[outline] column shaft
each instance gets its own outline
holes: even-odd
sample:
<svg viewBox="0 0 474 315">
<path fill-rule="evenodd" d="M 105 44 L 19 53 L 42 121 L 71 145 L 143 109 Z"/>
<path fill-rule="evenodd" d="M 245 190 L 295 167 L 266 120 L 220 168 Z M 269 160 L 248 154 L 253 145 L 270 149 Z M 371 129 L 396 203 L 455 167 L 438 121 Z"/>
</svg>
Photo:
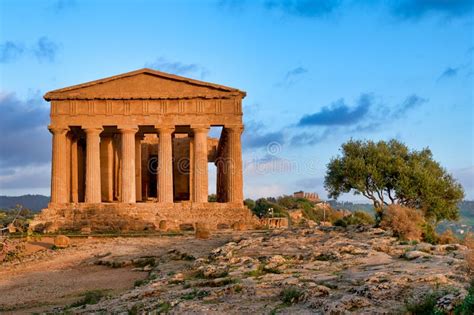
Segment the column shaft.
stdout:
<svg viewBox="0 0 474 315">
<path fill-rule="evenodd" d="M 68 200 L 67 195 L 66 180 L 67 182 L 66 173 L 67 169 L 66 150 L 66 134 L 68 130 L 67 128 L 48 127 L 53 136 L 52 145 L 52 162 L 51 185 L 51 203 L 66 203 Z"/>
<path fill-rule="evenodd" d="M 101 181 L 102 183 L 101 188 L 101 192 L 102 200 L 108 202 L 113 202 L 113 171 L 114 173 L 113 138 L 110 136 L 106 137 L 103 137 L 100 144 L 101 154 L 100 158 L 101 160 Z"/>
<path fill-rule="evenodd" d="M 157 127 L 159 136 L 158 153 L 157 186 L 157 192 L 158 202 L 169 203 L 173 203 L 173 179 L 172 156 L 172 133 L 174 130 L 174 128 L 168 127 L 163 127 L 159 126 L 161 127 Z"/>
<path fill-rule="evenodd" d="M 78 153 L 78 141 L 77 137 L 73 137 L 71 140 L 71 196 L 72 202 L 77 203 L 79 202 L 79 176 Z"/>
<path fill-rule="evenodd" d="M 243 203 L 243 186 L 242 163 L 241 136 L 243 129 L 242 125 L 234 127 L 226 128 L 228 140 L 226 148 L 227 149 L 226 166 L 226 175 L 227 201 L 234 203 Z"/>
<path fill-rule="evenodd" d="M 194 153 L 193 166 L 193 193 L 192 202 L 208 202 L 208 162 L 207 137 L 209 129 L 208 127 L 197 127 L 192 129 L 194 133 L 193 149 Z"/>
<path fill-rule="evenodd" d="M 122 164 L 122 180 L 121 193 L 122 197 L 121 201 L 124 203 L 136 203 L 136 189 L 135 166 L 135 150 L 135 135 L 139 128 L 133 127 L 128 127 L 126 128 L 119 128 L 122 136 L 121 156 Z"/>
<path fill-rule="evenodd" d="M 86 164 L 85 197 L 85 203 L 101 203 L 101 192 L 100 159 L 100 134 L 103 129 L 96 127 L 94 128 L 85 128 L 86 136 Z"/>
<path fill-rule="evenodd" d="M 142 136 L 136 136 L 135 139 L 135 168 L 136 190 L 136 201 L 142 201 L 142 173 L 141 169 L 142 165 L 141 148 L 141 144 Z"/>
<path fill-rule="evenodd" d="M 72 199 L 71 194 L 71 186 L 72 182 L 71 180 L 72 176 L 71 157 L 72 135 L 68 132 L 66 135 L 66 202 L 70 203 Z"/>
</svg>

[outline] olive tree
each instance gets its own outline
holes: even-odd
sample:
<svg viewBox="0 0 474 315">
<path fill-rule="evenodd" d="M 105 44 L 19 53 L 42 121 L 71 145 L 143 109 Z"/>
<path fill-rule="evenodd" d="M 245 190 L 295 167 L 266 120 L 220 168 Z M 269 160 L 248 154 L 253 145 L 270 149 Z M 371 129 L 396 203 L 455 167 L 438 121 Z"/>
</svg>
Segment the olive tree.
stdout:
<svg viewBox="0 0 474 315">
<path fill-rule="evenodd" d="M 418 151 L 409 149 L 406 145 L 396 140 L 374 142 L 351 140 L 342 145 L 342 155 L 332 159 L 328 165 L 325 180 L 325 187 L 329 193 L 329 197 L 337 199 L 341 194 L 352 192 L 362 195 L 373 202 L 379 220 L 386 205 L 397 204 L 420 210 L 428 221 L 435 224 L 442 220 L 456 220 L 459 215 L 458 204 L 464 196 L 462 186 L 437 162 L 433 160 L 432 152 L 427 148 Z"/>
</svg>

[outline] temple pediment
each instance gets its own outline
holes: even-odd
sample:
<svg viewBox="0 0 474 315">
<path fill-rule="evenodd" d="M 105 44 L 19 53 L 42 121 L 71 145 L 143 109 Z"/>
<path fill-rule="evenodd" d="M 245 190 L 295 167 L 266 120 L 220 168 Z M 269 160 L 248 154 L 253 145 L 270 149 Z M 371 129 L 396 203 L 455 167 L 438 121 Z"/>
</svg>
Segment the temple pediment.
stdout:
<svg viewBox="0 0 474 315">
<path fill-rule="evenodd" d="M 207 99 L 245 97 L 245 92 L 233 88 L 183 77 L 145 68 L 135 71 L 107 78 L 64 88 L 48 92 L 44 97 L 47 101 L 54 100 L 70 100 L 93 99 L 183 99 L 202 98 Z"/>
</svg>

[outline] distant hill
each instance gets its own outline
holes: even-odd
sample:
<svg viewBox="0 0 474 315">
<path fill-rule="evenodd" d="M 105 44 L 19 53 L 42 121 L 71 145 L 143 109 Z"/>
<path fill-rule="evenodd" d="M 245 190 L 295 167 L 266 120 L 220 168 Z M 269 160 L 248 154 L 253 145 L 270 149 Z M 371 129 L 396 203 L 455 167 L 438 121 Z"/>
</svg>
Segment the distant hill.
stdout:
<svg viewBox="0 0 474 315">
<path fill-rule="evenodd" d="M 368 212 L 373 214 L 375 212 L 372 204 L 366 203 L 359 203 L 345 202 L 341 202 L 334 200 L 330 200 L 326 202 L 328 202 L 332 208 L 337 209 L 344 209 L 352 211 L 361 210 Z"/>
<path fill-rule="evenodd" d="M 41 195 L 24 195 L 20 196 L 0 196 L 0 209 L 11 209 L 16 207 L 16 205 L 21 205 L 25 208 L 29 209 L 33 211 L 39 211 L 44 208 L 46 208 L 49 202 L 50 197 Z"/>
</svg>

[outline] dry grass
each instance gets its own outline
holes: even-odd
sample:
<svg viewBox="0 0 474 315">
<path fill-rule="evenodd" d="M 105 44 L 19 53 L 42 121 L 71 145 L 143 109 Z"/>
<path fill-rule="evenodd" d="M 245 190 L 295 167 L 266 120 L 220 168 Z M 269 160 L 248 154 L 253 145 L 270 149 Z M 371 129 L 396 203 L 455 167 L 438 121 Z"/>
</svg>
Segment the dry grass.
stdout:
<svg viewBox="0 0 474 315">
<path fill-rule="evenodd" d="M 467 263 L 469 269 L 473 274 L 474 272 L 474 235 L 473 233 L 469 233 L 464 239 L 463 243 L 468 249 L 465 255 L 465 259 Z"/>
<path fill-rule="evenodd" d="M 384 228 L 391 229 L 394 233 L 394 235 L 404 240 L 415 240 L 419 241 L 422 237 L 422 226 L 424 222 L 422 214 L 418 211 L 414 209 L 398 205 L 390 205 L 385 211 L 381 223 L 381 227 Z"/>
<path fill-rule="evenodd" d="M 461 241 L 453 234 L 452 230 L 448 229 L 441 234 L 439 235 L 438 240 L 439 244 L 457 244 Z"/>
</svg>

